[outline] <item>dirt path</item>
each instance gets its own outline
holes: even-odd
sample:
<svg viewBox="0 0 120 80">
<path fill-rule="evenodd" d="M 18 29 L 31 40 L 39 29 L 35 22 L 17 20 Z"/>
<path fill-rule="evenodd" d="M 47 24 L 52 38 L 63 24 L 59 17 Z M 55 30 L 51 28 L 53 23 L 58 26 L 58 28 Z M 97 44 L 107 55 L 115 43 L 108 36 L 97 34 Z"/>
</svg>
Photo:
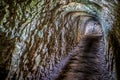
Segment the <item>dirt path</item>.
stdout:
<svg viewBox="0 0 120 80">
<path fill-rule="evenodd" d="M 102 38 L 101 40 L 101 36 L 86 36 L 86 37 L 82 39 L 81 43 L 79 45 L 79 49 L 76 53 L 72 53 L 76 55 L 72 56 L 66 65 L 63 69 L 61 73 L 56 80 L 113 80 L 110 76 L 108 72 L 108 71 L 105 60 L 104 49 L 104 44 Z"/>
</svg>

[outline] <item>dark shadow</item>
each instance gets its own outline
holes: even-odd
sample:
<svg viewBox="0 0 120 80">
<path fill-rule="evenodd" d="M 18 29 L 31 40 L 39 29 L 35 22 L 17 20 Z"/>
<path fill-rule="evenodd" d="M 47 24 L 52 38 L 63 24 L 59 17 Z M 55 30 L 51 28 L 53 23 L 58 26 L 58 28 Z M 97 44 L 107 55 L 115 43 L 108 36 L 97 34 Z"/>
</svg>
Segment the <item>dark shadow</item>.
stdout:
<svg viewBox="0 0 120 80">
<path fill-rule="evenodd" d="M 14 49 L 14 42 L 15 44 L 14 40 L 10 39 L 8 39 L 10 38 L 5 36 L 5 35 L 6 34 L 0 31 L 0 78 L 1 80 L 5 80 L 7 76 L 10 69 L 11 61 L 12 57 L 12 53 Z"/>
</svg>

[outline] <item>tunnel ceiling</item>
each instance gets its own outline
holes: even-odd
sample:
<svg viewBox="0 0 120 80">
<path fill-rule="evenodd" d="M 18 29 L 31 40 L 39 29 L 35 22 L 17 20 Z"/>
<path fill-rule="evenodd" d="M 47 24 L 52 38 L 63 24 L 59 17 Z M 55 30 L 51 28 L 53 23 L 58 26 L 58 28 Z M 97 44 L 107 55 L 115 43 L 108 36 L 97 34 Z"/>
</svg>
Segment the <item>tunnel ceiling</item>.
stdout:
<svg viewBox="0 0 120 80">
<path fill-rule="evenodd" d="M 10 79 L 14 78 L 18 80 L 22 79 L 31 78 L 41 78 L 41 80 L 45 78 L 50 78 L 49 74 L 51 74 L 50 70 L 52 70 L 56 67 L 53 65 L 59 64 L 61 60 L 65 59 L 65 56 L 69 55 L 68 53 L 72 47 L 78 44 L 83 36 L 86 29 L 85 26 L 86 22 L 90 20 L 88 19 L 94 18 L 100 25 L 102 32 L 104 36 L 105 49 L 105 53 L 108 64 L 108 65 L 112 71 L 113 67 L 112 69 L 113 65 L 112 63 L 114 61 L 110 59 L 114 57 L 114 52 L 117 48 L 112 48 L 110 47 L 115 46 L 114 41 L 112 42 L 113 38 L 114 40 L 115 38 L 120 45 L 120 40 L 118 39 L 119 34 L 119 31 L 116 31 L 116 28 L 119 29 L 119 24 L 117 16 L 120 16 L 116 13 L 120 13 L 118 8 L 119 2 L 116 0 L 4 0 L 0 1 L 0 51 L 1 55 L 0 60 L 0 70 L 4 71 L 0 73 L 2 77 L 4 74 L 4 78 Z M 113 33 L 118 36 L 112 37 L 110 37 L 114 35 L 112 34 L 108 35 L 110 34 L 108 33 Z M 113 32 L 109 32 L 114 28 Z M 31 77 L 29 76 L 34 75 Z"/>
</svg>

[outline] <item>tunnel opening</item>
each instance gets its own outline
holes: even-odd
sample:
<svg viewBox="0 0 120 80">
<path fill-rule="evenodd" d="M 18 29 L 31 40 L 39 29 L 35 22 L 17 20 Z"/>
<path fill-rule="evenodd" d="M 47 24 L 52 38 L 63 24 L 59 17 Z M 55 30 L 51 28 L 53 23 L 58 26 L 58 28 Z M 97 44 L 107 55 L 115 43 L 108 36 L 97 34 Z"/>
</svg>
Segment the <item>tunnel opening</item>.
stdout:
<svg viewBox="0 0 120 80">
<path fill-rule="evenodd" d="M 104 36 L 102 26 L 98 20 L 95 18 L 93 17 L 89 19 L 85 22 L 84 27 L 84 31 L 83 29 L 84 33 L 85 36 L 90 35 L 88 36 L 92 35 L 90 36 L 94 35 L 92 36 L 96 35 L 100 36 Z"/>
<path fill-rule="evenodd" d="M 78 45 L 77 51 L 72 54 L 76 54 L 74 55 L 72 55 L 64 67 L 59 75 L 55 80 L 114 80 L 112 76 L 111 78 L 111 75 L 109 75 L 108 67 L 107 66 L 105 56 L 105 51 L 104 36 L 102 27 L 100 23 L 97 19 L 93 18 L 87 18 L 89 19 L 85 21 L 84 26 L 82 26 L 80 27 L 84 27 L 84 35 L 79 44 Z"/>
</svg>

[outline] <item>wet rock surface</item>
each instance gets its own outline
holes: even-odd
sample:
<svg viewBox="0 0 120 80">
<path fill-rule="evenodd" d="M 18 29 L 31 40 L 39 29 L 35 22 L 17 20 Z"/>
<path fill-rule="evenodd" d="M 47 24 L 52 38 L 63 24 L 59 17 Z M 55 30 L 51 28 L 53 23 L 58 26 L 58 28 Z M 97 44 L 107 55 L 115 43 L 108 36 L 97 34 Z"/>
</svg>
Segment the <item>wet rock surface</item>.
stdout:
<svg viewBox="0 0 120 80">
<path fill-rule="evenodd" d="M 75 55 L 71 57 L 59 76 L 56 80 L 114 80 L 111 78 L 113 77 L 109 75 L 108 69 L 106 65 L 104 54 L 104 44 L 101 36 L 91 36 L 89 35 L 84 37 L 79 45 L 79 49 L 76 53 L 72 53 L 75 54 Z"/>
</svg>

